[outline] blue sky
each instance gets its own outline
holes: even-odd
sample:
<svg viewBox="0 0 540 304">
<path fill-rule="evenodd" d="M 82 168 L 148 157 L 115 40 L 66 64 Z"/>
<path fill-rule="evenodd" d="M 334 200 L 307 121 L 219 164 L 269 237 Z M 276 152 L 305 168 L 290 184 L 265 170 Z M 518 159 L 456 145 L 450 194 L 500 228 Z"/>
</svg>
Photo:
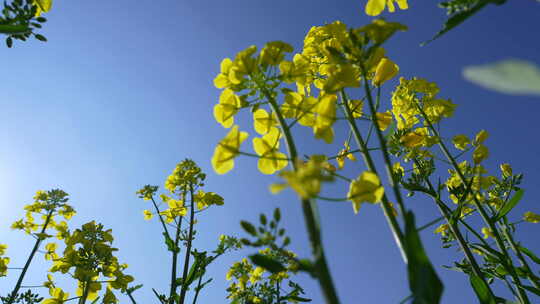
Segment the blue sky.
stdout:
<svg viewBox="0 0 540 304">
<path fill-rule="evenodd" d="M 196 246 L 201 249 L 213 249 L 221 232 L 240 236 L 239 219 L 255 220 L 260 212 L 270 212 L 276 207 L 282 208 L 283 220 L 293 239 L 292 249 L 307 257 L 309 251 L 298 198 L 289 190 L 275 197 L 266 188 L 277 179 L 257 173 L 255 159 L 239 158 L 232 172 L 224 176 L 214 174 L 209 163 L 215 145 L 227 132 L 213 120 L 212 109 L 220 93 L 211 83 L 218 71 L 220 61 L 253 44 L 261 46 L 267 41 L 282 40 L 291 43 L 298 52 L 309 27 L 340 20 L 355 28 L 371 21 L 363 12 L 364 1 L 352 0 L 328 1 L 203 1 L 117 1 L 56 1 L 43 31 L 50 42 L 15 43 L 14 49 L 0 48 L 3 64 L 0 121 L 0 194 L 0 242 L 8 244 L 13 267 L 22 265 L 33 239 L 7 228 L 23 214 L 22 206 L 30 202 L 35 190 L 59 187 L 70 193 L 72 204 L 79 213 L 72 221 L 73 228 L 94 219 L 113 229 L 120 259 L 131 265 L 129 270 L 144 287 L 136 293 L 139 303 L 154 303 L 151 288 L 165 291 L 168 277 L 168 255 L 163 245 L 158 223 L 142 221 L 142 210 L 149 207 L 135 196 L 135 191 L 145 184 L 161 185 L 177 163 L 186 157 L 194 159 L 208 174 L 206 189 L 225 196 L 225 206 L 211 210 L 201 217 Z M 462 133 L 473 135 L 482 128 L 491 132 L 487 143 L 491 151 L 488 167 L 495 170 L 501 162 L 510 162 L 516 172 L 524 172 L 526 195 L 513 214 L 517 220 L 527 210 L 540 211 L 534 199 L 539 196 L 540 165 L 537 160 L 540 150 L 538 142 L 540 103 L 539 97 L 512 96 L 495 93 L 466 82 L 460 74 L 465 65 L 487 63 L 511 57 L 525 59 L 540 64 L 540 42 L 534 35 L 540 13 L 540 3 L 533 1 L 510 1 L 502 7 L 489 7 L 460 27 L 425 47 L 418 46 L 433 35 L 443 23 L 445 14 L 433 4 L 410 0 L 410 10 L 382 16 L 409 25 L 410 31 L 396 35 L 386 46 L 389 55 L 400 67 L 402 75 L 423 77 L 440 84 L 442 96 L 458 104 L 456 115 L 446 123 L 442 131 L 449 136 Z M 366 206 L 355 216 L 349 203 L 319 203 L 328 257 L 342 303 L 397 303 L 408 294 L 405 268 L 378 206 Z M 441 268 L 462 257 L 452 249 L 442 250 L 437 236 L 426 230 L 422 236 L 432 260 L 445 284 L 443 303 L 471 303 L 473 295 L 464 276 Z M 203 296 L 204 303 L 223 303 L 226 289 L 225 270 L 246 251 L 221 258 L 209 272 L 215 280 Z M 407 205 L 416 212 L 418 224 L 425 223 L 438 216 L 432 202 L 414 197 Z M 522 225 L 518 237 L 531 249 L 540 253 L 539 225 Z M 30 285 L 43 282 L 45 265 L 38 261 L 25 282 Z M 316 285 L 310 278 L 299 276 L 314 304 L 322 301 Z M 1 293 L 13 286 L 14 270 L 10 278 L 0 280 Z M 320 143 L 305 139 L 301 144 L 306 149 L 321 147 Z M 363 170 L 363 165 L 355 163 L 353 169 Z M 346 185 L 335 186 L 344 191 Z"/>
</svg>

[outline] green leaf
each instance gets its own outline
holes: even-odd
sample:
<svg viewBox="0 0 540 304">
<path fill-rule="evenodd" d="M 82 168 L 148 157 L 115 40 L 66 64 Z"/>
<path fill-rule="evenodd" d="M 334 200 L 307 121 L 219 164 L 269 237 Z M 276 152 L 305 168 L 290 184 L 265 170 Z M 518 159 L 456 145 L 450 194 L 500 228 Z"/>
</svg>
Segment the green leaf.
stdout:
<svg viewBox="0 0 540 304">
<path fill-rule="evenodd" d="M 440 31 L 436 33 L 436 35 L 431 39 L 427 41 L 422 43 L 421 46 L 423 46 L 432 41 L 440 37 L 449 31 L 453 29 L 475 14 L 479 11 L 486 5 L 491 1 L 488 0 L 480 0 L 476 5 L 469 9 L 461 11 L 455 14 L 448 18 Z"/>
<path fill-rule="evenodd" d="M 273 216 L 275 221 L 278 222 L 280 221 L 281 217 L 280 209 L 278 208 L 277 207 L 274 211 L 274 212 Z"/>
<path fill-rule="evenodd" d="M 266 225 L 267 223 L 267 219 L 265 215 L 264 214 L 260 214 L 260 222 L 262 225 Z"/>
<path fill-rule="evenodd" d="M 45 42 L 47 41 L 46 37 L 43 37 L 45 36 L 39 34 L 35 34 L 35 38 L 40 41 Z"/>
<path fill-rule="evenodd" d="M 286 299 L 298 302 L 311 302 L 312 300 L 313 299 L 304 298 L 297 296 L 290 296 Z"/>
<path fill-rule="evenodd" d="M 485 281 L 484 281 L 479 277 L 474 274 L 470 274 L 470 283 L 478 298 L 480 302 L 480 304 L 496 304 L 496 303 L 495 299 L 490 291 L 489 287 Z"/>
<path fill-rule="evenodd" d="M 279 262 L 267 256 L 260 254 L 257 254 L 249 256 L 250 260 L 256 265 L 262 267 L 272 273 L 277 273 L 286 270 L 286 268 Z"/>
<path fill-rule="evenodd" d="M 482 244 L 471 244 L 471 247 L 483 253 L 487 259 L 491 259 L 493 263 L 494 262 L 497 262 L 501 264 L 505 264 L 505 258 L 501 253 L 494 249 L 489 247 Z"/>
<path fill-rule="evenodd" d="M 540 296 L 540 289 L 530 286 L 524 285 L 521 286 L 528 291 L 529 291 L 537 295 L 538 296 Z"/>
<path fill-rule="evenodd" d="M 494 215 L 493 221 L 496 222 L 498 221 L 512 210 L 519 202 L 522 198 L 524 193 L 524 189 L 519 189 L 509 201 L 505 203 L 501 209 L 499 211 L 495 217 Z"/>
<path fill-rule="evenodd" d="M 501 93 L 519 95 L 533 95 L 540 96 L 540 68 L 532 62 L 518 59 L 509 59 L 483 65 L 468 66 L 463 69 L 463 74 L 464 78 L 475 84 Z"/>
<path fill-rule="evenodd" d="M 3 34 L 20 34 L 25 33 L 29 31 L 29 27 L 25 25 L 0 25 L 0 33 Z"/>
<path fill-rule="evenodd" d="M 520 251 L 526 255 L 532 260 L 536 263 L 539 264 L 540 264 L 540 258 L 533 253 L 532 251 L 527 248 L 520 245 L 518 247 Z"/>
<path fill-rule="evenodd" d="M 249 222 L 245 221 L 241 221 L 240 224 L 243 229 L 248 233 L 253 236 L 256 236 L 257 234 L 256 228 Z"/>
<path fill-rule="evenodd" d="M 165 239 L 165 243 L 169 251 L 174 252 L 180 249 L 176 247 L 173 241 L 168 235 L 167 233 L 163 232 L 163 235 Z"/>
<path fill-rule="evenodd" d="M 416 228 L 414 214 L 409 210 L 405 215 L 405 249 L 408 260 L 408 273 L 410 289 L 413 295 L 413 304 L 435 304 L 439 303 L 441 298 L 444 287 L 441 281 L 435 271 L 424 249 L 418 232 Z"/>
</svg>

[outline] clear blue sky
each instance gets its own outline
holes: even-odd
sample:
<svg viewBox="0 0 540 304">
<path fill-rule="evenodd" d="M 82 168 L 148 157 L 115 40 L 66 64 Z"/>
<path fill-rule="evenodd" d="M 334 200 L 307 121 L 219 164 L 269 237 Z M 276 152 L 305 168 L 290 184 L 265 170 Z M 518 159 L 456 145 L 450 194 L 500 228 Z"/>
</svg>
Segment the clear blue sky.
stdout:
<svg viewBox="0 0 540 304">
<path fill-rule="evenodd" d="M 225 196 L 225 206 L 211 210 L 201 218 L 196 246 L 202 249 L 214 247 L 221 233 L 240 235 L 239 219 L 255 220 L 260 212 L 269 212 L 279 205 L 293 240 L 292 248 L 305 256 L 309 252 L 299 204 L 290 190 L 276 197 L 267 192 L 267 186 L 277 179 L 258 174 L 254 159 L 240 158 L 232 172 L 224 176 L 214 174 L 209 163 L 215 145 L 227 132 L 213 120 L 212 109 L 220 93 L 212 84 L 221 60 L 252 44 L 260 46 L 271 40 L 288 41 L 299 51 L 304 36 L 311 26 L 341 20 L 350 26 L 360 26 L 371 21 L 363 12 L 365 2 L 360 0 L 230 1 L 136 1 L 118 0 L 114 1 L 56 1 L 43 32 L 50 42 L 15 43 L 14 49 L 0 48 L 2 62 L 0 124 L 0 224 L 0 242 L 8 244 L 13 267 L 22 265 L 33 240 L 19 232 L 9 232 L 9 225 L 23 215 L 22 207 L 31 200 L 35 190 L 59 187 L 71 194 L 72 203 L 78 213 L 71 223 L 73 228 L 94 218 L 113 230 L 120 259 L 130 265 L 129 272 L 145 287 L 136 293 L 139 303 L 155 303 L 150 288 L 166 291 L 169 257 L 163 245 L 158 223 L 143 221 L 142 210 L 149 207 L 134 194 L 144 184 L 161 185 L 177 162 L 187 157 L 194 159 L 208 174 L 207 189 Z M 464 66 L 514 57 L 540 63 L 537 29 L 540 16 L 540 2 L 529 0 L 510 1 L 502 7 L 489 7 L 473 19 L 426 47 L 418 45 L 439 30 L 445 15 L 433 2 L 410 0 L 410 10 L 384 15 L 387 19 L 408 24 L 410 31 L 395 36 L 386 47 L 390 57 L 399 64 L 404 77 L 419 76 L 437 82 L 442 89 L 441 94 L 459 105 L 455 118 L 449 120 L 443 130 L 448 135 L 463 133 L 472 135 L 483 128 L 491 133 L 487 144 L 492 149 L 488 164 L 494 170 L 501 162 L 510 162 L 516 171 L 525 173 L 525 199 L 512 215 L 517 219 L 527 210 L 540 211 L 535 198 L 540 197 L 539 131 L 540 98 L 502 95 L 465 82 L 460 73 Z M 378 206 L 366 206 L 354 217 L 350 204 L 319 203 L 328 259 L 343 303 L 396 303 L 409 294 L 404 266 Z M 445 284 L 444 303 L 472 303 L 474 297 L 464 276 L 441 268 L 462 257 L 452 249 L 442 250 L 437 236 L 426 230 L 422 235 L 429 254 Z M 241 255 L 231 254 L 213 265 L 210 273 L 215 279 L 200 303 L 225 303 L 225 269 Z M 414 199 L 407 205 L 415 210 L 420 225 L 438 216 L 431 201 Z M 521 226 L 519 238 L 534 251 L 540 252 L 538 237 L 540 225 Z M 25 283 L 31 285 L 43 283 L 45 265 L 40 262 L 34 265 Z M 301 276 L 300 280 L 316 304 L 322 302 L 320 294 L 312 279 Z M 9 279 L 0 280 L 1 294 L 11 287 L 15 270 Z M 312 141 L 305 141 L 305 148 L 312 148 Z M 354 168 L 364 170 L 358 162 Z"/>
</svg>

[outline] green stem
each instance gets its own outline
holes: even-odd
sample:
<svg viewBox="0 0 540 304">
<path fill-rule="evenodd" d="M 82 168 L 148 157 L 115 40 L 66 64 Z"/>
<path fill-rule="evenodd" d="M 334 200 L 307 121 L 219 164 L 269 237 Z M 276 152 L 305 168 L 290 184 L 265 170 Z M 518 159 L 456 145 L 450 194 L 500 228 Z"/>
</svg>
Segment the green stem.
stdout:
<svg viewBox="0 0 540 304">
<path fill-rule="evenodd" d="M 444 217 L 448 224 L 452 232 L 459 244 L 471 266 L 475 275 L 481 279 L 488 290 L 492 298 L 496 298 L 494 294 L 475 258 L 472 252 L 460 231 L 458 225 L 456 225 L 455 221 L 452 221 L 452 216 L 448 210 L 449 208 L 441 201 L 440 197 L 437 195 L 432 197 L 436 203 L 441 213 Z M 429 189 L 433 193 L 437 193 L 428 177 L 424 177 Z"/>
<path fill-rule="evenodd" d="M 164 232 L 168 238 L 169 240 L 170 238 L 170 236 L 167 228 L 161 214 L 160 213 L 159 209 L 153 197 L 152 195 L 151 200 L 162 225 Z"/>
<path fill-rule="evenodd" d="M 133 304 L 137 304 L 131 293 L 132 292 L 127 292 L 127 294 Z"/>
<path fill-rule="evenodd" d="M 85 304 L 88 296 L 89 291 L 89 287 L 90 283 L 91 282 L 88 281 L 84 282 L 84 286 L 82 295 L 79 299 L 79 304 Z"/>
<path fill-rule="evenodd" d="M 509 254 L 502 238 L 496 226 L 490 218 L 486 211 L 481 204 L 477 197 L 473 193 L 472 197 L 475 205 L 485 223 L 488 225 L 494 236 L 497 245 L 504 256 L 505 261 L 501 261 L 517 286 L 518 297 L 522 303 L 528 304 L 530 301 L 522 286 L 522 284 L 515 270 L 515 267 Z M 462 171 L 457 162 L 452 156 L 443 141 L 439 139 L 438 145 L 444 155 L 451 163 L 454 169 L 457 173 L 462 183 L 466 184 L 467 181 Z M 440 134 L 433 125 L 424 111 L 419 104 L 416 104 L 417 108 L 420 112 L 429 128 L 437 138 L 440 138 Z"/>
<path fill-rule="evenodd" d="M 400 189 L 398 184 L 392 171 L 392 164 L 384 136 L 379 126 L 378 119 L 376 114 L 376 110 L 371 93 L 369 89 L 369 85 L 368 81 L 366 77 L 364 77 L 364 86 L 368 102 L 372 116 L 373 125 L 380 143 L 382 153 L 389 182 L 392 188 L 400 209 L 403 218 L 405 218 L 405 211 L 406 211 Z M 377 95 L 380 99 L 380 88 L 379 86 Z M 377 100 L 377 104 L 379 104 L 379 100 Z"/>
<path fill-rule="evenodd" d="M 198 298 L 198 296 L 200 292 L 200 288 L 202 280 L 202 277 L 204 276 L 200 275 L 198 280 L 197 287 L 195 289 L 195 294 L 192 304 L 196 304 L 196 302 Z"/>
<path fill-rule="evenodd" d="M 537 280 L 533 277 L 530 275 L 533 274 L 533 273 L 530 267 L 522 253 L 519 249 L 512 236 L 510 232 L 509 234 L 509 229 L 508 225 L 504 224 L 502 230 L 505 237 L 508 241 L 512 249 L 516 254 L 520 262 L 520 263 L 525 269 L 527 273 L 527 277 L 528 279 L 535 288 L 540 289 L 540 285 Z"/>
<path fill-rule="evenodd" d="M 171 276 L 171 282 L 169 296 L 169 304 L 173 304 L 174 302 L 174 295 L 176 294 L 177 284 L 176 282 L 178 258 L 179 250 L 178 244 L 179 244 L 181 228 L 183 217 L 180 217 L 179 223 L 176 229 L 174 246 L 174 250 L 172 252 Z M 185 192 L 183 192 L 182 195 L 182 199 L 185 199 Z"/>
<path fill-rule="evenodd" d="M 20 274 L 16 284 L 13 290 L 10 294 L 8 298 L 7 304 L 12 304 L 20 289 L 24 278 L 27 271 L 34 257 L 36 252 L 37 252 L 42 240 L 38 237 L 30 254 Z M 47 215 L 42 229 L 40 233 L 42 234 L 46 232 L 47 227 L 51 219 L 54 210 L 51 210 Z"/>
<path fill-rule="evenodd" d="M 190 184 L 190 196 L 191 198 L 189 232 L 187 243 L 187 248 L 186 248 L 184 265 L 182 278 L 183 278 L 181 289 L 180 298 L 179 304 L 183 304 L 184 302 L 188 286 L 185 281 L 187 277 L 191 253 L 192 242 L 193 238 L 193 231 L 195 215 L 195 206 L 193 186 Z"/>
<path fill-rule="evenodd" d="M 341 95 L 343 102 L 342 106 L 347 117 L 349 125 L 353 133 L 355 139 L 359 147 L 365 163 L 368 169 L 372 172 L 378 175 L 377 170 L 367 146 L 355 122 L 348 104 L 348 99 L 344 91 L 342 90 Z M 393 212 L 392 208 L 385 193 L 382 198 L 382 202 L 381 207 L 386 218 L 400 252 L 405 263 L 407 263 L 407 257 L 405 251 L 404 239 L 402 231 Z"/>
<path fill-rule="evenodd" d="M 331 304 L 338 304 L 339 300 L 334 285 L 325 257 L 318 220 L 317 210 L 317 206 L 314 201 L 307 199 L 302 199 L 301 201 L 305 222 L 309 237 L 312 253 L 315 260 L 318 281 L 323 293 L 326 303 Z M 261 90 L 269 102 L 271 107 L 276 114 L 280 126 L 284 134 L 286 144 L 291 162 L 292 169 L 296 172 L 297 168 L 296 162 L 298 155 L 297 150 L 291 133 L 281 112 L 277 103 L 266 88 L 262 87 Z"/>
</svg>

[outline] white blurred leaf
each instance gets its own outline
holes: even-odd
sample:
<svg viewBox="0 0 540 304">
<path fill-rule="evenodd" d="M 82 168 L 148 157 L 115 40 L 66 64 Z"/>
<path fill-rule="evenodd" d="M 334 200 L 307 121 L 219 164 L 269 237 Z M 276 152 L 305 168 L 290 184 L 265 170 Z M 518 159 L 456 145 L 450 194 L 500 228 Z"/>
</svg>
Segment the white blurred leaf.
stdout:
<svg viewBox="0 0 540 304">
<path fill-rule="evenodd" d="M 468 80 L 478 85 L 501 93 L 521 95 L 540 95 L 540 68 L 534 63 L 518 59 L 508 59 L 497 62 L 484 65 L 468 66 L 463 69 L 463 76 Z"/>
</svg>

